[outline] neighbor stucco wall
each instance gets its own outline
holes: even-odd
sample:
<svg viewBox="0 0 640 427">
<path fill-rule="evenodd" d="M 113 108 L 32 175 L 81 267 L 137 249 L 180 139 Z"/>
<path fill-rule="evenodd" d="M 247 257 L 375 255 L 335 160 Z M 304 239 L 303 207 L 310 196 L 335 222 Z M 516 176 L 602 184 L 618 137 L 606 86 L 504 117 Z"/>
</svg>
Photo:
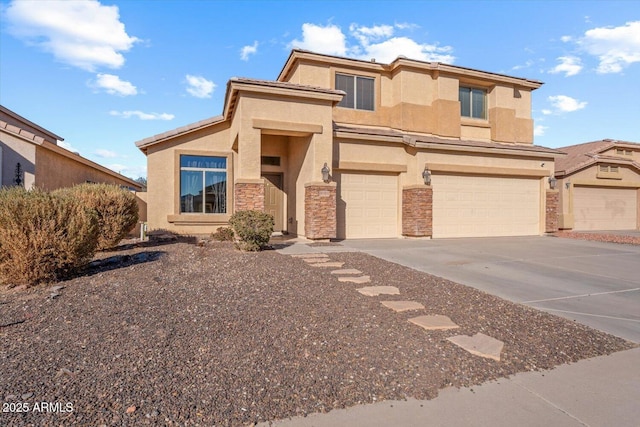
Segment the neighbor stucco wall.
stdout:
<svg viewBox="0 0 640 427">
<path fill-rule="evenodd" d="M 619 173 L 603 173 L 599 171 L 600 164 L 595 164 L 591 166 L 564 177 L 558 181 L 558 185 L 560 200 L 560 207 L 559 228 L 564 229 L 572 229 L 574 226 L 574 211 L 573 202 L 574 186 L 608 187 L 615 188 L 637 188 L 640 196 L 640 171 L 632 167 L 623 165 L 617 165 L 619 168 Z M 615 165 L 615 161 L 611 162 L 604 162 L 601 164 Z M 640 221 L 637 227 L 640 227 Z"/>
<path fill-rule="evenodd" d="M 36 171 L 35 186 L 48 190 L 53 190 L 58 188 L 67 187 L 88 182 L 116 184 L 120 186 L 131 187 L 131 183 L 125 180 L 86 165 L 80 162 L 50 150 L 42 146 L 36 146 Z"/>
<path fill-rule="evenodd" d="M 28 189 L 32 187 L 35 183 L 35 178 L 36 146 L 21 139 L 9 133 L 0 130 L 0 145 L 2 148 L 2 161 L 0 186 L 9 186 L 14 185 L 16 166 L 19 162 L 22 170 L 22 179 L 24 179 L 24 186 Z"/>
</svg>

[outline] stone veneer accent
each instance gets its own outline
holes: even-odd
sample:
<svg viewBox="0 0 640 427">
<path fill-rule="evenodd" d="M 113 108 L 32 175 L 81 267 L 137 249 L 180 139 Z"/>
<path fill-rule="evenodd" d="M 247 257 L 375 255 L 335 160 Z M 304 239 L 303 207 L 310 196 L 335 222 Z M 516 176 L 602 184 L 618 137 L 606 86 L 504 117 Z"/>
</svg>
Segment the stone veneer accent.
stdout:
<svg viewBox="0 0 640 427">
<path fill-rule="evenodd" d="M 559 228 L 559 192 L 556 190 L 547 190 L 546 195 L 546 200 L 545 231 L 549 233 L 557 232 Z"/>
<path fill-rule="evenodd" d="M 410 237 L 428 237 L 432 236 L 432 207 L 433 191 L 432 186 L 418 185 L 404 188 L 402 198 L 402 235 Z"/>
<path fill-rule="evenodd" d="M 336 183 L 310 183 L 305 185 L 305 237 L 312 240 L 323 239 L 331 239 L 336 238 L 337 229 L 336 206 Z"/>
<path fill-rule="evenodd" d="M 234 201 L 235 199 L 234 207 L 234 211 L 247 210 L 257 210 L 262 211 L 264 210 L 265 190 L 264 182 L 262 180 L 248 181 L 245 182 L 241 181 L 237 181 L 234 186 Z"/>
</svg>

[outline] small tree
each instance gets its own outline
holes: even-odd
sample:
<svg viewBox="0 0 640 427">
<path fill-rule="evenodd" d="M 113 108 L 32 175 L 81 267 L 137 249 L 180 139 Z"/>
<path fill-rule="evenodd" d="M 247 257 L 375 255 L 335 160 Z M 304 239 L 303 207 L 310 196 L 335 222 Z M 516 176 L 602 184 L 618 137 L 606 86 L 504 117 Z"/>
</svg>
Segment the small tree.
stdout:
<svg viewBox="0 0 640 427">
<path fill-rule="evenodd" d="M 273 232 L 274 222 L 273 216 L 262 211 L 248 210 L 235 212 L 231 217 L 229 221 L 238 239 L 236 245 L 239 249 L 249 251 L 258 251 L 268 243 Z"/>
<path fill-rule="evenodd" d="M 85 183 L 73 187 L 56 190 L 57 194 L 68 195 L 77 199 L 86 206 L 96 211 L 100 231 L 97 246 L 98 250 L 108 249 L 115 246 L 134 228 L 138 221 L 138 206 L 135 195 L 129 191 L 113 184 L 103 184 Z"/>
</svg>

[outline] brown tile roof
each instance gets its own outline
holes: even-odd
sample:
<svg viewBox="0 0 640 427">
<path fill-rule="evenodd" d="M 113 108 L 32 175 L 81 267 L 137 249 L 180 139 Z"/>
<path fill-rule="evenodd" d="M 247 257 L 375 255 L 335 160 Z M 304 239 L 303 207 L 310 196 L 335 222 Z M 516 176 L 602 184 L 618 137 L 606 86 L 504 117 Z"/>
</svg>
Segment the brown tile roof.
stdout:
<svg viewBox="0 0 640 427">
<path fill-rule="evenodd" d="M 607 139 L 595 141 L 559 148 L 563 151 L 567 153 L 567 156 L 556 160 L 555 167 L 557 176 L 563 176 L 571 173 L 597 162 L 599 160 L 607 160 L 621 162 L 630 162 L 630 159 L 626 159 L 618 157 L 599 154 L 614 147 L 622 146 L 627 147 L 634 147 L 640 150 L 640 143 Z"/>
<path fill-rule="evenodd" d="M 276 88 L 296 90 L 330 94 L 345 95 L 345 92 L 341 90 L 336 90 L 328 88 L 316 86 L 305 85 L 288 82 L 284 82 L 272 80 L 266 80 L 247 78 L 234 77 L 229 80 L 229 85 L 235 82 L 248 84 L 265 87 L 272 87 Z"/>
<path fill-rule="evenodd" d="M 0 113 L 12 118 L 15 120 L 41 132 L 50 138 L 51 142 L 56 143 L 56 141 L 64 141 L 64 138 L 61 137 L 52 132 L 29 120 L 9 109 L 1 105 L 0 106 Z"/>
<path fill-rule="evenodd" d="M 24 138 L 32 141 L 36 144 L 40 145 L 44 142 L 44 138 L 40 136 L 34 134 L 24 129 L 22 129 L 14 125 L 8 124 L 7 122 L 0 120 L 0 129 L 4 129 L 9 132 L 19 135 Z M 55 144 L 55 141 L 52 142 Z"/>
<path fill-rule="evenodd" d="M 472 147 L 511 150 L 544 154 L 563 155 L 562 151 L 550 148 L 529 144 L 490 142 L 472 140 L 450 139 L 427 135 L 413 134 L 390 128 L 375 128 L 357 127 L 341 124 L 334 123 L 334 131 L 339 132 L 368 135 L 395 137 L 409 145 L 416 146 L 422 143 L 431 144 L 451 145 L 465 147 Z"/>
</svg>

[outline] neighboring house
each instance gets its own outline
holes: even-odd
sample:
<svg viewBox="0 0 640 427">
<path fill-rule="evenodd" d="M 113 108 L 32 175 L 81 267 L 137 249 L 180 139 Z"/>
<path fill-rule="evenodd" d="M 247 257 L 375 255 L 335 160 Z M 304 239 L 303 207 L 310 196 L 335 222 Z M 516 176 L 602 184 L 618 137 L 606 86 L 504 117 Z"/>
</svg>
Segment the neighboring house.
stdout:
<svg viewBox="0 0 640 427">
<path fill-rule="evenodd" d="M 140 184 L 109 169 L 61 147 L 57 144 L 62 138 L 19 115 L 3 106 L 0 106 L 0 184 L 4 186 L 19 185 L 28 189 L 34 187 L 50 190 L 87 182 L 112 183 L 128 188 L 133 191 L 139 191 L 143 188 Z"/>
<path fill-rule="evenodd" d="M 578 230 L 619 230 L 640 229 L 640 143 L 604 139 L 606 140 L 597 141 L 560 148 L 567 156 L 556 161 L 556 176 L 560 193 L 561 214 L 558 228 Z"/>
<path fill-rule="evenodd" d="M 28 189 L 35 187 L 50 190 L 88 182 L 115 184 L 136 192 L 141 222 L 146 220 L 146 193 L 141 192 L 142 186 L 137 182 L 59 146 L 57 141 L 64 141 L 61 137 L 30 121 L 5 107 L 0 105 L 0 186 L 11 186 L 18 185 Z M 140 228 L 136 228 L 131 234 L 137 235 Z"/>
<path fill-rule="evenodd" d="M 344 238 L 501 236 L 536 235 L 555 230 L 558 194 L 549 183 L 559 151 L 533 145 L 533 121 L 531 117 L 531 94 L 542 82 L 438 63 L 417 61 L 401 57 L 388 64 L 337 57 L 293 49 L 276 82 L 233 77 L 228 83 L 222 115 L 139 141 L 135 144 L 147 155 L 149 227 L 167 229 L 181 233 L 207 233 L 227 224 L 230 214 L 241 209 L 260 209 L 274 214 L 276 230 L 316 239 Z"/>
</svg>

